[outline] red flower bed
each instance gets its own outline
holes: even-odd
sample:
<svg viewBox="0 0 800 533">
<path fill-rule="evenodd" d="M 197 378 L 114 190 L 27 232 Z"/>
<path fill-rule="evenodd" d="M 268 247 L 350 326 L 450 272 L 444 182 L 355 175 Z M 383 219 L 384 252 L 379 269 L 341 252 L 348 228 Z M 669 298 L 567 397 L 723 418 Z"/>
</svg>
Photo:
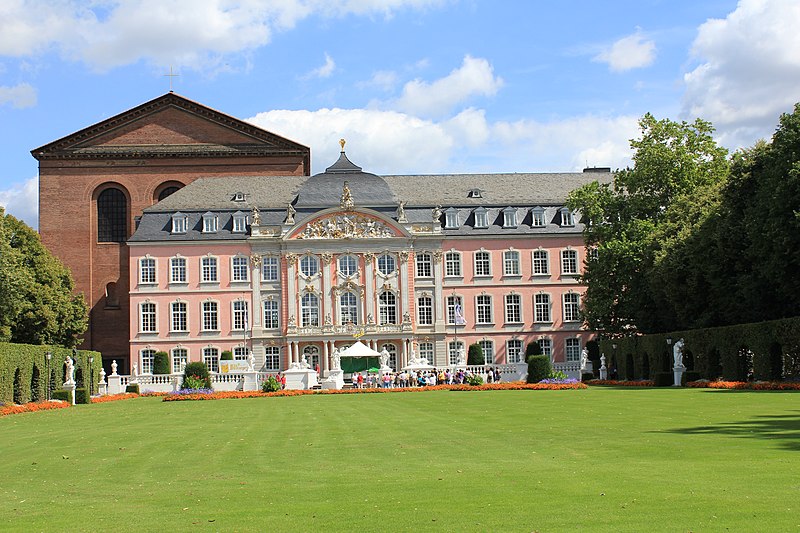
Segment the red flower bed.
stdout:
<svg viewBox="0 0 800 533">
<path fill-rule="evenodd" d="M 64 408 L 70 407 L 70 403 L 59 401 L 45 401 L 43 402 L 35 402 L 19 405 L 14 404 L 12 405 L 7 405 L 0 408 L 0 416 L 23 413 Z"/>
<path fill-rule="evenodd" d="M 628 387 L 653 387 L 655 382 L 651 380 L 633 381 L 609 380 L 602 380 L 596 379 L 585 382 L 589 385 L 621 386 Z"/>
<path fill-rule="evenodd" d="M 91 403 L 102 403 L 129 399 L 136 398 L 140 396 L 139 394 L 131 393 L 119 393 L 121 394 L 108 395 L 95 397 L 91 398 Z"/>
<path fill-rule="evenodd" d="M 724 381 L 696 381 L 687 383 L 687 387 L 696 388 L 731 389 L 744 390 L 800 390 L 800 383 L 790 382 L 746 382 Z"/>
</svg>

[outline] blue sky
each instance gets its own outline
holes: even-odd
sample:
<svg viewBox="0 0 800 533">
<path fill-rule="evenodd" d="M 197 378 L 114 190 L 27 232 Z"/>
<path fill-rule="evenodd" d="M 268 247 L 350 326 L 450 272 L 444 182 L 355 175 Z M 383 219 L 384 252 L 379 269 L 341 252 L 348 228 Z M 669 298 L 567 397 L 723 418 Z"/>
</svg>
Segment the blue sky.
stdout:
<svg viewBox="0 0 800 533">
<path fill-rule="evenodd" d="M 346 137 L 348 156 L 367 171 L 386 174 L 408 173 L 574 171 L 587 165 L 623 167 L 630 163 L 629 139 L 637 135 L 637 119 L 648 111 L 660 118 L 710 120 L 717 128 L 718 141 L 732 150 L 771 136 L 779 116 L 800 100 L 800 3 L 793 0 L 618 1 L 380 0 L 1 0 L 0 5 L 0 206 L 36 227 L 37 166 L 29 151 L 169 91 L 169 66 L 180 76 L 174 79 L 174 92 L 312 147 L 312 172 L 320 172 L 338 156 L 338 138 Z"/>
</svg>

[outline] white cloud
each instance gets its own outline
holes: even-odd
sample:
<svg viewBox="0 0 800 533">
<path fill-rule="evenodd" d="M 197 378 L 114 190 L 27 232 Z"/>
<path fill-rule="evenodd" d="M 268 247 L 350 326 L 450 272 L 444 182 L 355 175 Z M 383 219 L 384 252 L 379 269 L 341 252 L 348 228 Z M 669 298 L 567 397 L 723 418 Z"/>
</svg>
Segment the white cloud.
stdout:
<svg viewBox="0 0 800 533">
<path fill-rule="evenodd" d="M 189 68 L 213 69 L 226 55 L 255 49 L 268 43 L 274 32 L 290 29 L 303 20 L 312 16 L 341 17 L 349 14 L 391 17 L 395 12 L 406 9 L 420 10 L 441 5 L 447 0 L 287 0 L 266 2 L 261 0 L 153 0 L 97 0 L 90 2 L 79 0 L 3 0 L 0 4 L 0 55 L 21 57 L 34 56 L 53 49 L 70 59 L 82 61 L 99 70 L 108 69 L 145 59 L 160 65 L 176 64 Z"/>
<path fill-rule="evenodd" d="M 325 64 L 315 69 L 314 69 L 303 77 L 303 79 L 322 78 L 327 78 L 331 76 L 336 66 L 335 62 L 328 53 L 325 53 Z"/>
<path fill-rule="evenodd" d="M 0 105 L 8 103 L 16 108 L 25 108 L 35 106 L 37 101 L 37 94 L 35 89 L 30 85 L 26 83 L 22 83 L 14 86 L 0 86 Z"/>
<path fill-rule="evenodd" d="M 634 34 L 627 36 L 616 41 L 593 58 L 594 61 L 602 62 L 608 64 L 611 71 L 618 72 L 622 72 L 651 65 L 655 59 L 656 53 L 655 41 L 647 40 L 639 29 Z"/>
<path fill-rule="evenodd" d="M 684 76 L 686 88 L 683 101 L 683 113 L 687 118 L 700 117 L 710 121 L 717 127 L 719 142 L 731 148 L 750 145 L 760 137 L 769 137 L 777 124 L 780 113 L 791 111 L 794 103 L 800 99 L 800 33 L 797 29 L 797 23 L 800 19 L 800 3 L 790 1 L 741 0 L 736 9 L 724 19 L 711 19 L 700 26 L 692 48 L 692 54 L 700 60 L 700 64 Z"/>
<path fill-rule="evenodd" d="M 472 57 L 467 54 L 459 68 L 453 70 L 450 74 L 431 83 L 416 79 L 405 84 L 402 95 L 392 103 L 393 107 L 409 113 L 430 116 L 441 116 L 449 112 L 457 105 L 462 103 L 475 96 L 493 96 L 503 84 L 503 79 L 495 76 L 491 64 L 485 59 Z"/>
<path fill-rule="evenodd" d="M 398 81 L 398 76 L 396 72 L 387 70 L 381 70 L 373 73 L 372 77 L 369 80 L 360 82 L 356 85 L 360 88 L 376 87 L 384 91 L 390 91 L 394 89 Z"/>
<path fill-rule="evenodd" d="M 38 176 L 21 183 L 14 184 L 10 189 L 4 190 L 0 190 L 0 204 L 5 208 L 7 213 L 26 222 L 30 226 L 34 228 L 38 228 Z"/>
</svg>

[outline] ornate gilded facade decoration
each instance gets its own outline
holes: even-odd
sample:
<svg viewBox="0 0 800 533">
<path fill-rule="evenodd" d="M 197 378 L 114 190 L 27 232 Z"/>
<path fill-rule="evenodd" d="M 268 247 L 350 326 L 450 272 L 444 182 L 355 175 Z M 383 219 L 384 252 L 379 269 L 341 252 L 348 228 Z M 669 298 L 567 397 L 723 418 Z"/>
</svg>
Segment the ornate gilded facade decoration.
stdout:
<svg viewBox="0 0 800 533">
<path fill-rule="evenodd" d="M 369 263 L 373 261 L 375 256 L 376 255 L 372 252 L 365 252 L 363 255 L 364 258 L 366 263 Z"/>
<path fill-rule="evenodd" d="M 259 268 L 262 260 L 260 255 L 256 254 L 251 254 L 250 259 L 251 265 L 255 268 Z"/>
<path fill-rule="evenodd" d="M 348 181 L 344 181 L 340 204 L 341 208 L 349 211 L 354 208 L 354 203 L 350 189 L 348 183 Z"/>
<path fill-rule="evenodd" d="M 322 260 L 325 265 L 329 265 L 332 261 L 334 256 L 330 253 L 324 252 L 326 253 L 321 253 L 320 256 Z"/>
<path fill-rule="evenodd" d="M 350 279 L 348 279 L 332 289 L 335 295 L 337 296 L 345 292 L 355 292 L 363 295 L 365 291 L 365 287 L 357 284 Z"/>
<path fill-rule="evenodd" d="M 288 264 L 292 266 L 296 266 L 298 261 L 298 257 L 297 254 L 291 253 L 287 253 L 285 256 Z"/>
<path fill-rule="evenodd" d="M 261 224 L 261 220 L 260 211 L 257 206 L 254 206 L 252 210 L 252 214 L 251 218 L 252 222 L 251 226 L 258 226 Z"/>
<path fill-rule="evenodd" d="M 441 250 L 436 250 L 432 252 L 432 254 L 434 262 L 438 263 L 441 262 L 441 261 L 443 254 Z"/>
<path fill-rule="evenodd" d="M 305 229 L 296 238 L 301 239 L 353 239 L 384 238 L 395 237 L 394 232 L 384 224 L 366 216 L 340 214 L 319 219 L 308 224 Z"/>
<path fill-rule="evenodd" d="M 404 250 L 398 252 L 398 258 L 400 263 L 406 263 L 408 259 L 409 255 L 409 251 Z"/>
</svg>

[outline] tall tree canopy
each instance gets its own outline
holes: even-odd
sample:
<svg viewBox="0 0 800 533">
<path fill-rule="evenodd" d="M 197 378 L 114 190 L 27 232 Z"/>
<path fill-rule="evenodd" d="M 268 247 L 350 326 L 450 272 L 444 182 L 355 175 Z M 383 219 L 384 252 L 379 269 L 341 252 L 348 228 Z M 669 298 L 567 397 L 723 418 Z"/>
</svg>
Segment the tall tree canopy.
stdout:
<svg viewBox="0 0 800 533">
<path fill-rule="evenodd" d="M 88 324 L 88 310 L 82 294 L 73 295 L 74 283 L 69 270 L 43 246 L 36 232 L 13 216 L 5 214 L 4 209 L 0 206 L 0 341 L 5 341 L 36 344 L 55 344 L 68 347 L 77 345 Z"/>
</svg>

